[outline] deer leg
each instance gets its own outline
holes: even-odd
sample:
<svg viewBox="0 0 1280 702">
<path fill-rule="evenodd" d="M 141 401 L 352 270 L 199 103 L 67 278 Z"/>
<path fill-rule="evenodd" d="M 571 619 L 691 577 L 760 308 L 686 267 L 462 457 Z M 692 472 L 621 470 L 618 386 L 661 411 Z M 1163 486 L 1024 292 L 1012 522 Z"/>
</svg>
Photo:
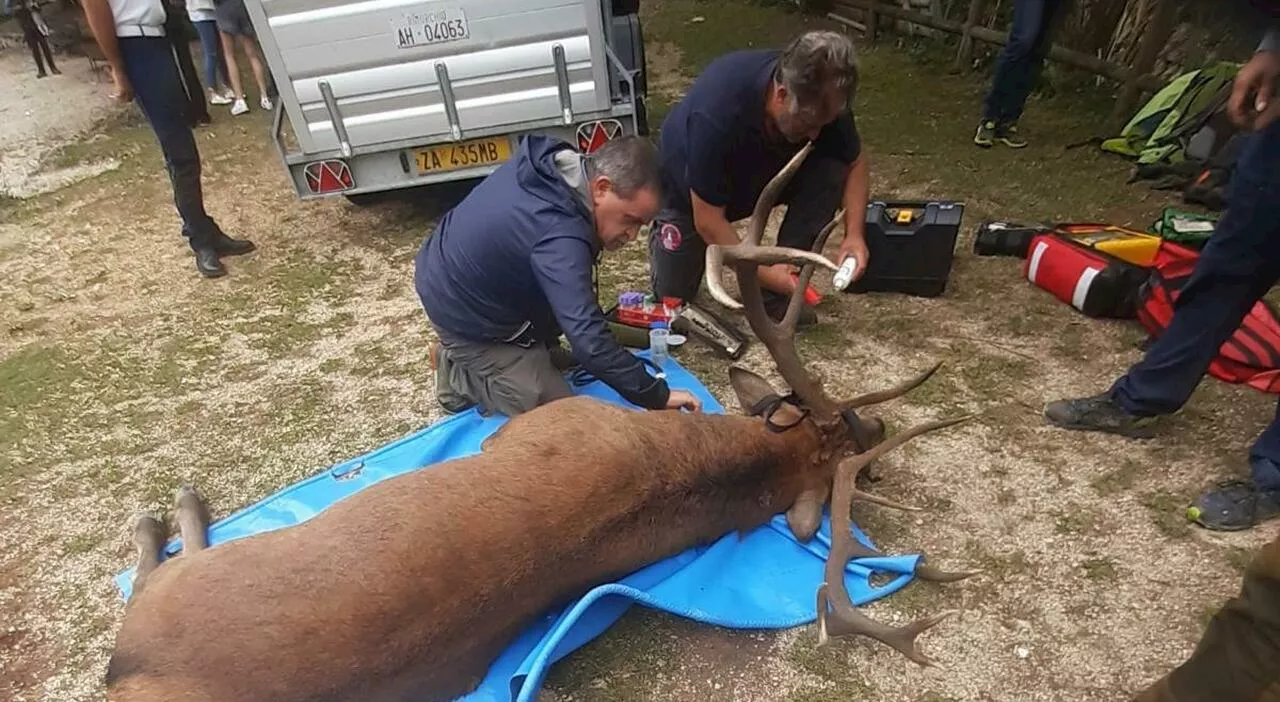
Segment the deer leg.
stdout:
<svg viewBox="0 0 1280 702">
<path fill-rule="evenodd" d="M 208 513 L 202 497 L 193 487 L 183 486 L 177 492 L 175 500 L 176 504 L 176 520 L 179 526 L 183 544 L 183 555 L 206 549 L 208 545 L 206 531 L 208 524 Z"/>
<path fill-rule="evenodd" d="M 132 587 L 135 594 L 143 588 L 149 575 L 159 566 L 161 554 L 165 537 L 165 528 L 157 517 L 149 513 L 140 513 L 133 519 L 133 539 L 138 551 L 138 558 Z"/>
<path fill-rule="evenodd" d="M 804 490 L 797 498 L 794 504 L 786 512 L 787 523 L 794 536 L 803 543 L 809 542 L 817 532 L 821 524 L 823 511 L 829 494 L 829 488 L 825 485 Z"/>
</svg>

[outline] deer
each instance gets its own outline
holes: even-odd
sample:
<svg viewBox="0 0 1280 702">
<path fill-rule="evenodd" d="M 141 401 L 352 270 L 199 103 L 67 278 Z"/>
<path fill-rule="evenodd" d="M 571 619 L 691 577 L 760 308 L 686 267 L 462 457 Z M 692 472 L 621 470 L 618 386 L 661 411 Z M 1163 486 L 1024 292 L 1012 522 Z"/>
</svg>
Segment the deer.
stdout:
<svg viewBox="0 0 1280 702">
<path fill-rule="evenodd" d="M 918 637 L 955 612 L 947 611 L 894 628 L 861 613 L 845 591 L 845 568 L 852 557 L 885 555 L 865 547 L 850 532 L 853 501 L 918 510 L 859 488 L 859 477 L 876 460 L 915 437 L 966 421 L 962 416 L 925 423 L 886 438 L 883 420 L 860 416 L 857 410 L 900 397 L 928 380 L 938 365 L 894 387 L 841 401 L 832 400 L 798 357 L 794 338 L 801 296 L 816 268 L 837 269 L 819 252 L 841 215 L 823 228 L 812 252 L 761 245 L 765 223 L 779 192 L 813 147 L 807 143 L 770 181 L 760 195 L 741 244 L 708 249 L 709 288 L 717 299 L 744 312 L 791 391 L 779 394 L 765 377 L 734 365 L 728 375 L 744 414 L 639 411 L 582 395 L 555 401 L 510 419 L 472 454 L 377 482 L 298 524 L 208 547 L 209 510 L 197 488 L 185 486 L 177 491 L 173 517 L 182 538 L 181 553 L 161 561 L 167 531 L 157 514 L 139 514 L 131 525 L 137 552 L 136 575 L 105 675 L 108 702 L 217 702 L 444 701 L 474 691 L 495 659 L 534 619 L 602 584 L 622 578 L 649 564 L 735 532 L 744 534 L 783 513 L 795 538 L 807 543 L 817 532 L 830 497 L 832 539 L 822 584 L 816 588 L 818 644 L 825 647 L 831 638 L 862 635 L 891 647 L 922 666 L 936 664 L 920 650 Z M 786 315 L 777 323 L 765 312 L 756 267 L 782 262 L 801 266 L 801 278 Z M 979 571 L 945 572 L 921 560 L 915 573 L 919 579 L 953 583 Z M 735 269 L 742 303 L 724 290 L 720 268 Z"/>
</svg>

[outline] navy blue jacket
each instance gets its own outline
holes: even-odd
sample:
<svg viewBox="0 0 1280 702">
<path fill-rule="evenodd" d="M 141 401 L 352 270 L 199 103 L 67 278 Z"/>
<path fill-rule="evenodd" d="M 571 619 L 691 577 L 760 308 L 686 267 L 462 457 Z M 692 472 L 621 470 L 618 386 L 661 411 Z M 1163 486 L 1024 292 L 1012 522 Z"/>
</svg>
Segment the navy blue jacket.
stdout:
<svg viewBox="0 0 1280 702">
<path fill-rule="evenodd" d="M 728 221 L 736 221 L 750 215 L 764 186 L 803 146 L 772 137 L 765 130 L 765 100 L 781 53 L 775 49 L 733 51 L 714 60 L 700 74 L 679 104 L 671 111 L 662 124 L 660 142 L 663 165 L 664 204 L 691 214 L 690 189 L 710 205 L 724 207 Z M 861 145 L 851 108 L 821 130 L 810 159 L 826 157 L 852 164 L 860 155 Z"/>
<path fill-rule="evenodd" d="M 463 201 L 443 216 L 435 232 L 424 241 L 415 261 L 415 287 L 431 323 L 452 335 L 465 340 L 494 343 L 553 343 L 562 329 L 579 364 L 632 403 L 651 409 L 664 408 L 670 392 L 664 380 L 650 376 L 641 360 L 615 342 L 599 306 L 593 284 L 594 263 L 600 248 L 588 203 L 562 178 L 553 157 L 557 151 L 574 147 L 550 137 L 534 135 L 523 138 L 513 157 L 473 189 Z"/>
</svg>

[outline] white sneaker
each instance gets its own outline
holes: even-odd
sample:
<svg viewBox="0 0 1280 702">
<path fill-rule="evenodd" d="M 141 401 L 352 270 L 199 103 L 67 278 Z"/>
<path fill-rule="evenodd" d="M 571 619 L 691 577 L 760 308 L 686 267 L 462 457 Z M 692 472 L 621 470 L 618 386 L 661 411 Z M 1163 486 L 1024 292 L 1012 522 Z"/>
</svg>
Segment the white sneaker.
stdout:
<svg viewBox="0 0 1280 702">
<path fill-rule="evenodd" d="M 243 97 L 235 100 L 233 105 L 230 111 L 233 116 L 247 113 L 250 110 Z"/>
<path fill-rule="evenodd" d="M 214 92 L 209 95 L 209 102 L 214 105 L 227 105 L 232 103 L 233 99 L 228 96 Z"/>
<path fill-rule="evenodd" d="M 269 111 L 273 109 L 273 106 L 271 101 L 267 96 L 263 95 L 260 100 L 260 105 L 263 110 Z"/>
</svg>

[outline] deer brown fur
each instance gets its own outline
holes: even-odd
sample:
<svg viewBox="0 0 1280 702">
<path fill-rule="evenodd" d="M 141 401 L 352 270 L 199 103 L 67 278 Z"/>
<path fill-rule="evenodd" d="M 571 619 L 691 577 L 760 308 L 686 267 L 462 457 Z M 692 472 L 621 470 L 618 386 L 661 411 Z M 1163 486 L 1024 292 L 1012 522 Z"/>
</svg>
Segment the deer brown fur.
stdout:
<svg viewBox="0 0 1280 702">
<path fill-rule="evenodd" d="M 205 508 L 194 490 L 179 491 L 177 513 L 185 548 L 182 556 L 158 563 L 165 533 L 157 519 L 138 520 L 139 571 L 108 669 L 109 702 L 291 702 L 449 700 L 474 688 L 499 653 L 537 617 L 601 583 L 621 578 L 645 566 L 735 531 L 747 532 L 785 511 L 799 539 L 811 538 L 835 479 L 836 497 L 846 513 L 833 534 L 833 551 L 849 551 L 848 510 L 854 475 L 911 433 L 869 447 L 857 445 L 846 409 L 899 395 L 927 378 L 930 372 L 885 394 L 839 404 L 812 395 L 779 401 L 768 415 L 774 429 L 762 417 L 634 411 L 585 397 L 557 401 L 512 419 L 475 455 L 378 482 L 295 526 L 204 549 Z M 819 596 L 821 636 L 863 632 L 922 662 L 914 638 L 936 620 L 894 630 L 869 621 L 843 599 L 843 562 L 832 562 Z M 764 379 L 735 367 L 730 380 L 744 409 L 777 394 Z M 779 335 L 765 340 L 791 386 L 803 385 L 785 339 Z M 759 325 L 758 293 L 743 292 L 756 335 L 776 333 Z M 879 440 L 883 424 L 857 418 L 862 432 Z M 806 281 L 815 262 L 792 251 L 787 258 L 804 264 Z M 753 277 L 754 268 L 739 260 L 739 280 Z"/>
</svg>

